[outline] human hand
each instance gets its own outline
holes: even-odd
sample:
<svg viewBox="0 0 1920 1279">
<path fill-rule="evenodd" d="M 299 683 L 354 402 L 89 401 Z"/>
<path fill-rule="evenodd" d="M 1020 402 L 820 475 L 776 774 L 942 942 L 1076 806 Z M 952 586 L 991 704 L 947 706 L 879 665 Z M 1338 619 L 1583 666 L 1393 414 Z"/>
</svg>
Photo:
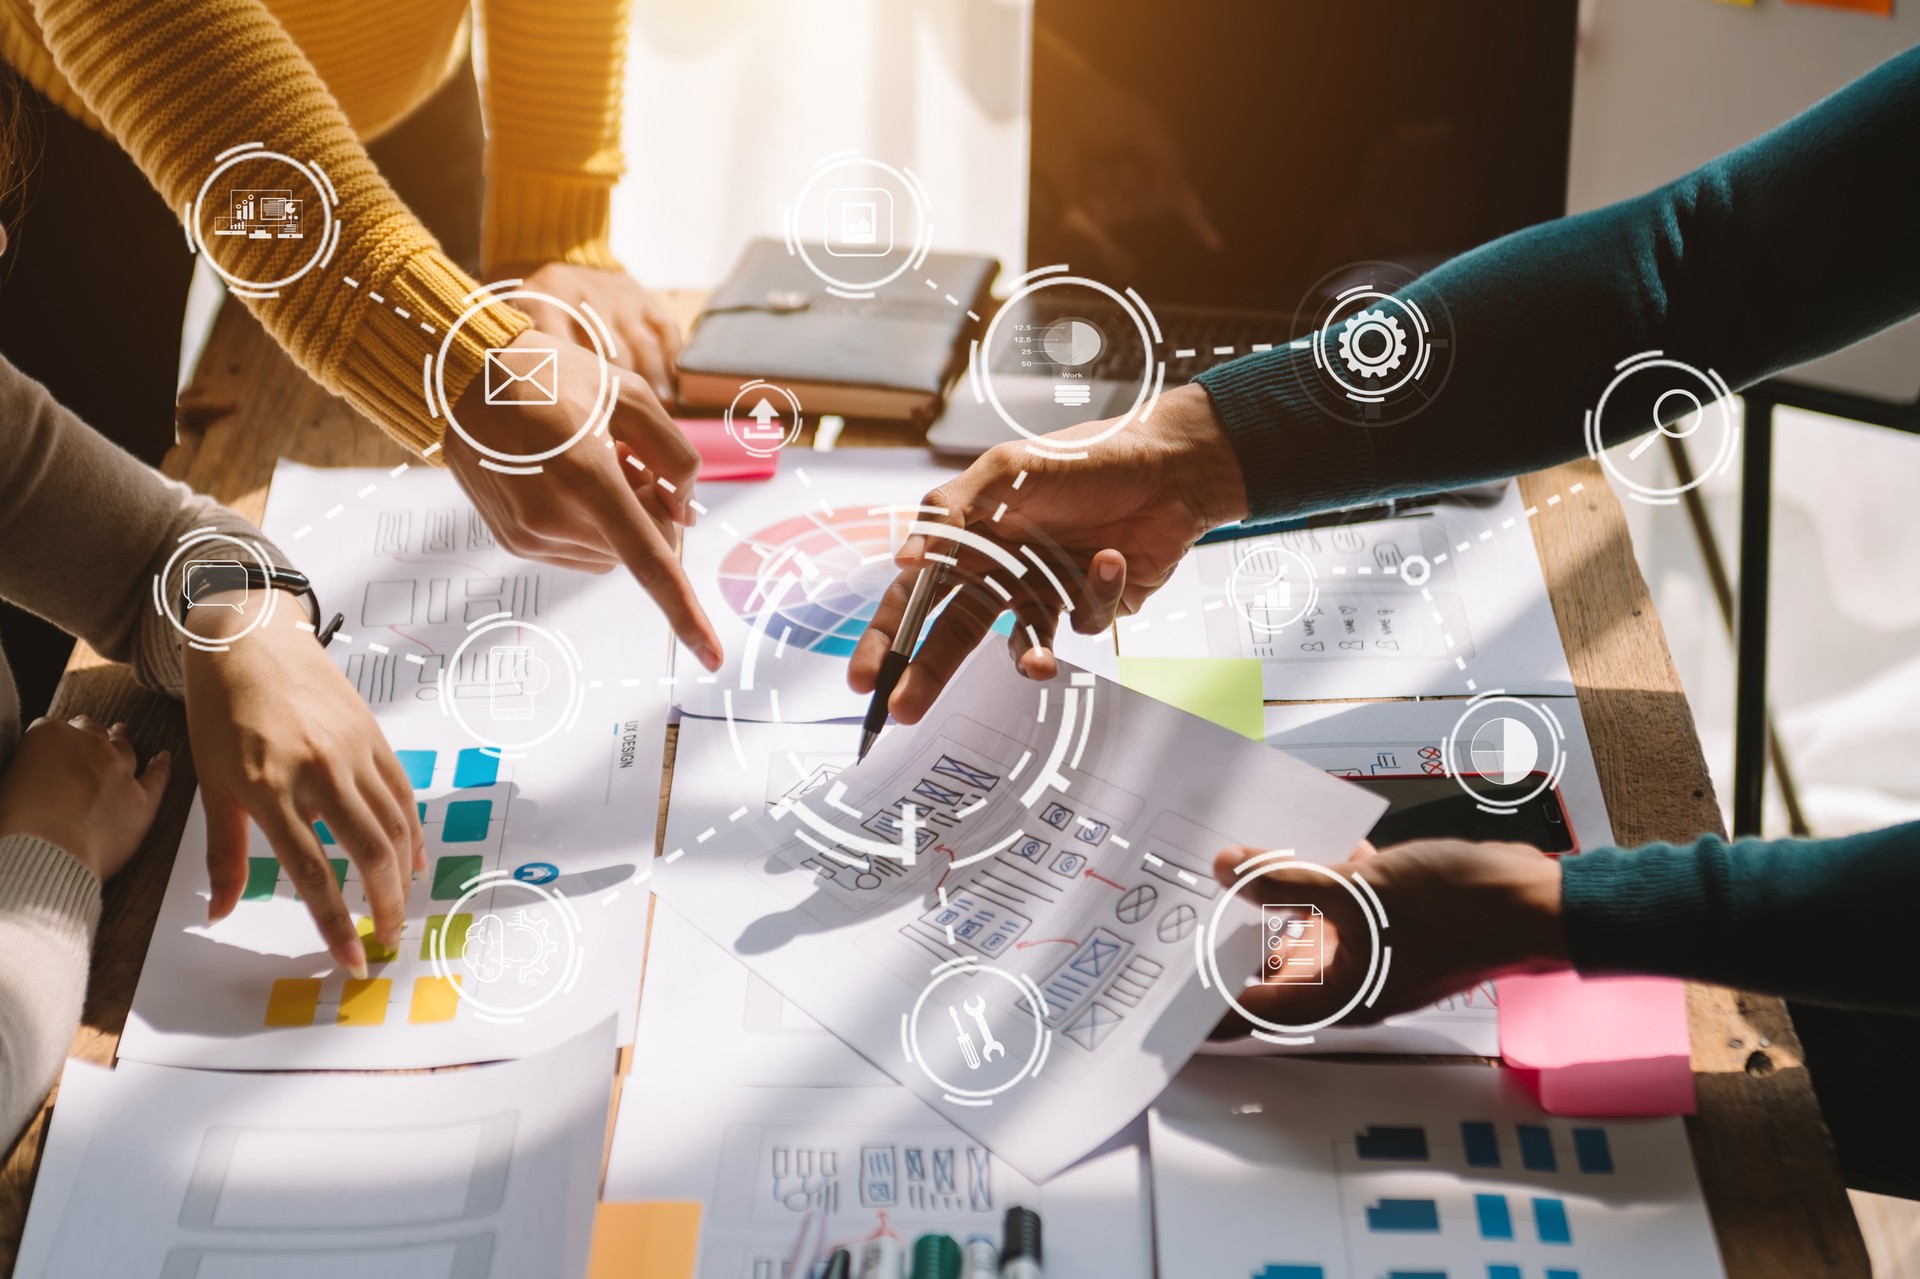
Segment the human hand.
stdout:
<svg viewBox="0 0 1920 1279">
<path fill-rule="evenodd" d="M 1160 396 L 1147 421 L 1137 419 L 1075 459 L 1063 459 L 1009 441 L 986 452 L 964 474 L 927 494 L 924 504 L 947 512 L 920 520 L 963 527 L 1017 554 L 1023 543 L 1048 560 L 1073 600 L 1073 629 L 1094 635 L 1110 626 L 1116 613 L 1131 614 L 1166 581 L 1185 552 L 1209 529 L 1244 517 L 1248 505 L 1236 455 L 1204 389 L 1190 385 Z M 1051 645 L 1063 603 L 1041 573 L 1000 583 L 1015 593 L 1007 602 L 981 584 L 993 561 L 976 550 L 961 548 L 957 555 L 960 590 L 935 622 L 891 698 L 888 712 L 900 723 L 916 723 L 1005 608 L 1016 613 L 1010 650 L 1020 671 L 1032 679 L 1050 679 L 1058 672 Z M 871 692 L 930 542 L 928 536 L 911 536 L 896 559 L 905 571 L 889 588 L 849 662 L 848 683 L 855 692 Z M 1066 442 L 1098 435 L 1113 424 L 1093 421 L 1045 437 Z"/>
<path fill-rule="evenodd" d="M 1357 1007 L 1344 1021 L 1359 1026 L 1427 1006 L 1444 997 L 1506 973 L 1563 969 L 1569 965 L 1560 911 L 1559 861 L 1529 846 L 1515 843 L 1421 840 L 1377 850 L 1365 842 L 1339 870 L 1365 883 L 1379 900 L 1392 929 L 1394 955 L 1383 989 L 1372 1005 Z M 1259 984 L 1242 989 L 1237 998 L 1255 1016 L 1283 1025 L 1304 1025 L 1330 1016 L 1351 999 L 1365 980 L 1369 963 L 1368 926 L 1350 892 L 1325 876 L 1298 866 L 1279 865 L 1265 872 L 1243 892 L 1250 903 L 1316 905 L 1324 915 L 1321 985 Z M 1213 865 L 1217 880 L 1231 886 L 1243 861 L 1261 851 L 1242 847 L 1221 852 Z"/>
<path fill-rule="evenodd" d="M 484 455 L 451 429 L 444 440 L 448 464 L 504 548 L 521 557 L 590 573 L 602 573 L 623 562 L 666 615 L 676 634 L 711 671 L 719 669 L 721 645 L 675 555 L 676 525 L 693 523 L 692 499 L 700 459 L 651 391 L 630 377 L 622 377 L 606 431 L 613 447 L 591 435 L 540 462 L 537 474 L 508 474 L 483 464 Z M 536 329 L 521 334 L 511 345 L 516 350 L 557 352 L 557 403 L 486 403 L 484 374 L 463 393 L 454 410 L 465 432 L 490 449 L 515 457 L 529 457 L 563 445 L 587 421 L 594 408 L 598 369 L 592 353 L 561 337 Z"/>
<path fill-rule="evenodd" d="M 621 350 L 609 354 L 613 361 L 641 375 L 661 402 L 673 402 L 675 369 L 682 342 L 679 326 L 657 298 L 626 272 L 564 263 L 499 265 L 487 272 L 490 279 L 520 278 L 524 287 L 576 306 L 584 303 L 604 321 Z M 537 298 L 514 298 L 514 306 L 530 316 L 539 330 L 564 335 L 580 346 L 592 347 L 591 340 L 565 310 Z"/>
<path fill-rule="evenodd" d="M 342 853 L 358 868 L 378 941 L 393 946 L 400 937 L 412 875 L 426 868 L 423 835 L 410 783 L 371 713 L 310 633 L 277 614 L 272 621 L 235 640 L 225 652 L 186 649 L 185 706 L 206 818 L 210 924 L 231 913 L 248 879 L 249 821 L 258 824 L 313 918 L 334 960 L 356 977 L 366 976 L 366 951 L 313 822 L 323 820 Z M 207 638 L 221 638 L 207 627 L 240 624 L 229 610 L 195 608 L 188 626 Z"/>
<path fill-rule="evenodd" d="M 172 770 L 170 752 L 154 754 L 142 771 L 125 725 L 118 722 L 104 729 L 82 714 L 65 723 L 42 717 L 29 726 L 0 778 L 0 836 L 29 834 L 58 846 L 104 881 L 118 873 L 132 857 L 152 824 Z"/>
</svg>

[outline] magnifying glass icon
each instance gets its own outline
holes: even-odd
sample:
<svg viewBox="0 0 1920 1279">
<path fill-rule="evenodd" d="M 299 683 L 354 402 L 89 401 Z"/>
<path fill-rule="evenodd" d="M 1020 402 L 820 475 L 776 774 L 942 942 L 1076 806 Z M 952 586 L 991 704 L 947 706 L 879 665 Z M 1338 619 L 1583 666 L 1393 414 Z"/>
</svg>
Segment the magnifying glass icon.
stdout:
<svg viewBox="0 0 1920 1279">
<path fill-rule="evenodd" d="M 1652 413 L 1657 433 L 1645 436 L 1628 453 L 1628 460 L 1637 460 L 1661 435 L 1676 440 L 1682 440 L 1697 432 L 1703 420 L 1702 405 L 1698 398 L 1686 390 L 1676 388 L 1664 392 L 1657 400 Z M 1665 404 L 1677 397 L 1689 406 L 1676 415 L 1671 423 L 1663 421 Z"/>
</svg>

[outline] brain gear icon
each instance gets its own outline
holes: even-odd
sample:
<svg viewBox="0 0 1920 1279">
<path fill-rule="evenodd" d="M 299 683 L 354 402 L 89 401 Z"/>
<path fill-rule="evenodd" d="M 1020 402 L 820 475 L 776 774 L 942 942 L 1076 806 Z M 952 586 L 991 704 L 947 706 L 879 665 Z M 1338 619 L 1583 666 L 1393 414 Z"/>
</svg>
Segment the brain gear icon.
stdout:
<svg viewBox="0 0 1920 1279">
<path fill-rule="evenodd" d="M 1339 355 L 1349 370 L 1363 377 L 1382 377 L 1398 368 L 1406 351 L 1407 341 L 1398 319 L 1377 309 L 1359 312 L 1347 318 L 1338 336 Z"/>
</svg>

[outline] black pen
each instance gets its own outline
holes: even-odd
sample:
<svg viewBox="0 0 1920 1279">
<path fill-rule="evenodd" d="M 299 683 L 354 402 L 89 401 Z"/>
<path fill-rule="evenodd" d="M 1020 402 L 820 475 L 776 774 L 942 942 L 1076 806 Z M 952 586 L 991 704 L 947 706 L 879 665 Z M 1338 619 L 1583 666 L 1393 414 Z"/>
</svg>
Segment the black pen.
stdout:
<svg viewBox="0 0 1920 1279">
<path fill-rule="evenodd" d="M 922 567 L 915 580 L 904 612 L 878 675 L 874 692 L 862 724 L 862 737 L 857 759 L 864 759 L 887 722 L 889 700 L 908 666 L 921 632 L 945 580 L 946 563 L 937 563 Z"/>
</svg>

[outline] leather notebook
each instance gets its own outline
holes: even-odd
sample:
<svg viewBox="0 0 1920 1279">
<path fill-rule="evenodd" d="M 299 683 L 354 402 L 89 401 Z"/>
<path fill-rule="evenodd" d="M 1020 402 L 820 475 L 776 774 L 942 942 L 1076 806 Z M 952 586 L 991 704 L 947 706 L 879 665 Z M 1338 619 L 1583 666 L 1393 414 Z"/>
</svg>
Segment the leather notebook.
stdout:
<svg viewBox="0 0 1920 1279">
<path fill-rule="evenodd" d="M 1000 264 L 989 256 L 935 252 L 864 299 L 836 296 L 782 240 L 752 240 L 726 281 L 712 295 L 679 357 L 679 399 L 686 406 L 726 407 L 746 382 L 761 378 L 792 390 L 808 416 L 827 413 L 860 418 L 923 421 L 937 413 L 944 391 L 963 366 L 969 338 L 980 325 L 967 314 L 989 315 L 989 290 Z M 861 262 L 867 276 L 877 276 L 892 267 L 876 258 Z M 821 247 L 807 246 L 817 260 L 834 263 Z"/>
</svg>

